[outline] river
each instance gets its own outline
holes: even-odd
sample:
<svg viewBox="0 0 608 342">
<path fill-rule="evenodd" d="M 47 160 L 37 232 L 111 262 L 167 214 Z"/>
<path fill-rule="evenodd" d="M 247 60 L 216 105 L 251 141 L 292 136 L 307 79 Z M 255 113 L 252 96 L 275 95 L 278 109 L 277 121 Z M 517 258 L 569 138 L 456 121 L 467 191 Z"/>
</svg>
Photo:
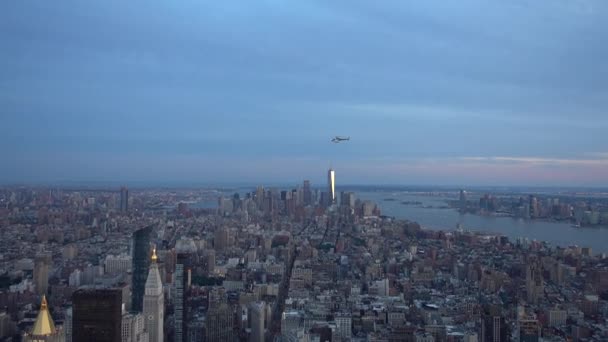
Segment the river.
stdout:
<svg viewBox="0 0 608 342">
<path fill-rule="evenodd" d="M 545 241 L 557 246 L 566 246 L 575 245 L 592 248 L 593 253 L 608 253 L 608 228 L 574 228 L 571 224 L 538 220 L 526 220 L 507 217 L 481 216 L 470 214 L 460 214 L 457 210 L 440 208 L 446 206 L 446 200 L 456 199 L 456 197 L 444 197 L 408 192 L 366 191 L 357 193 L 357 197 L 363 200 L 371 200 L 377 203 L 381 208 L 383 215 L 391 216 L 402 219 L 406 219 L 417 222 L 425 228 L 436 230 L 455 230 L 459 222 L 467 230 L 499 233 L 514 241 L 519 237 L 526 238 L 530 240 Z M 411 204 L 405 206 L 402 201 L 421 202 L 421 205 Z M 423 208 L 430 205 L 434 208 Z M 394 199 L 394 201 L 388 201 L 384 199 Z"/>
</svg>

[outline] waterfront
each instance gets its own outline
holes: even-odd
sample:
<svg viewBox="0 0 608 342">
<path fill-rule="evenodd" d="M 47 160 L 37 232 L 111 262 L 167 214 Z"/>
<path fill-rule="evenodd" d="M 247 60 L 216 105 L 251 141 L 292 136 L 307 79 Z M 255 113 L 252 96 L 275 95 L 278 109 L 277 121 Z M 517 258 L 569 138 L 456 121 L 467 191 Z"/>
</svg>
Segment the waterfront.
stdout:
<svg viewBox="0 0 608 342">
<path fill-rule="evenodd" d="M 575 245 L 586 247 L 591 247 L 594 253 L 608 252 L 608 228 L 575 228 L 569 223 L 550 222 L 546 221 L 516 219 L 508 217 L 481 216 L 470 214 L 462 215 L 454 209 L 443 209 L 437 208 L 446 205 L 445 199 L 456 199 L 456 197 L 439 197 L 407 192 L 366 191 L 357 193 L 358 198 L 365 200 L 372 200 L 378 204 L 385 215 L 417 222 L 425 228 L 436 230 L 455 230 L 459 223 L 463 225 L 464 229 L 475 231 L 483 231 L 503 234 L 513 241 L 521 237 L 531 240 L 546 241 L 554 245 L 564 246 Z M 403 205 L 403 201 L 416 202 L 421 202 L 423 205 Z M 388 201 L 384 199 L 394 199 L 394 201 Z M 433 208 L 425 208 L 430 205 Z"/>
</svg>

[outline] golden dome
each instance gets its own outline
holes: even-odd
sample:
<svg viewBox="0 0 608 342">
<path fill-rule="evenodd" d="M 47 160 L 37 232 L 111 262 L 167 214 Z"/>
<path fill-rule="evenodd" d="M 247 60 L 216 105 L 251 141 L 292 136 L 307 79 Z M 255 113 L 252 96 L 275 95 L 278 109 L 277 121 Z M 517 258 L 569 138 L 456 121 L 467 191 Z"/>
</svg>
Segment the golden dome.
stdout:
<svg viewBox="0 0 608 342">
<path fill-rule="evenodd" d="M 158 258 L 157 257 L 156 251 L 156 247 L 153 247 L 153 249 L 151 259 L 152 262 L 156 263 Z"/>
</svg>

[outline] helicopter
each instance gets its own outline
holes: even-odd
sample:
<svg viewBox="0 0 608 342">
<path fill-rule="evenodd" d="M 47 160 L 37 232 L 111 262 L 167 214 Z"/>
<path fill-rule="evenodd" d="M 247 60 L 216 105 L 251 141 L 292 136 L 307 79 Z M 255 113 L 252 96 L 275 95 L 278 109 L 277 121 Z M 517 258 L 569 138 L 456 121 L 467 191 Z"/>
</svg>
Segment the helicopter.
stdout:
<svg viewBox="0 0 608 342">
<path fill-rule="evenodd" d="M 350 137 L 335 136 L 336 137 L 332 138 L 331 142 L 335 143 L 339 143 L 345 141 L 349 141 L 350 139 Z"/>
</svg>

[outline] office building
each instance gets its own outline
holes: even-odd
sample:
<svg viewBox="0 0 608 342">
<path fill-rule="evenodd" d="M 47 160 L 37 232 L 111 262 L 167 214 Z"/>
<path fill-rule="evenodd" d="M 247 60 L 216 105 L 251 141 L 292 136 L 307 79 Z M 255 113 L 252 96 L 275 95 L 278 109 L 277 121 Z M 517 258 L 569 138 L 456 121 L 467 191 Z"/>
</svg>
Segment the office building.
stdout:
<svg viewBox="0 0 608 342">
<path fill-rule="evenodd" d="M 500 307 L 495 305 L 486 305 L 483 310 L 481 317 L 481 324 L 480 339 L 481 341 L 496 342 L 508 342 L 509 333 L 509 329 L 504 317 L 502 315 Z"/>
<path fill-rule="evenodd" d="M 64 329 L 65 337 L 65 342 L 72 342 L 72 331 L 73 331 L 72 327 L 73 315 L 73 311 L 72 307 L 70 307 L 66 309 L 66 310 L 63 329 Z"/>
<path fill-rule="evenodd" d="M 120 211 L 123 213 L 127 213 L 128 211 L 128 202 L 129 192 L 127 188 L 126 187 L 122 187 L 120 190 Z"/>
<path fill-rule="evenodd" d="M 73 307 L 72 334 L 73 341 L 106 342 L 118 342 L 122 341 L 121 327 L 122 319 L 122 291 L 119 289 L 79 289 L 72 295 Z"/>
<path fill-rule="evenodd" d="M 329 206 L 335 204 L 336 200 L 335 183 L 335 172 L 331 167 L 328 171 L 328 197 L 329 202 L 328 204 Z"/>
<path fill-rule="evenodd" d="M 460 190 L 459 201 L 459 208 L 461 213 L 462 213 L 466 212 L 467 208 L 467 194 L 465 190 Z"/>
<path fill-rule="evenodd" d="M 132 310 L 136 312 L 141 312 L 143 308 L 143 298 L 145 290 L 145 286 L 148 275 L 150 260 L 150 249 L 151 235 L 153 230 L 151 225 L 147 227 L 138 230 L 133 233 L 131 253 L 132 263 Z"/>
<path fill-rule="evenodd" d="M 145 317 L 140 313 L 124 313 L 122 319 L 122 323 L 121 327 L 122 333 L 122 342 L 150 342 L 148 332 L 145 331 Z"/>
<path fill-rule="evenodd" d="M 229 233 L 227 229 L 224 227 L 222 227 L 215 232 L 214 237 L 214 248 L 219 251 L 221 251 L 225 250 L 228 246 L 229 237 Z"/>
<path fill-rule="evenodd" d="M 36 293 L 41 296 L 47 294 L 48 289 L 49 269 L 52 262 L 51 255 L 46 253 L 36 255 L 35 260 L 33 276 L 34 284 L 36 288 Z"/>
<path fill-rule="evenodd" d="M 542 297 L 544 290 L 544 286 L 541 266 L 538 262 L 534 262 L 526 267 L 526 286 L 527 302 L 533 304 L 537 304 Z"/>
<path fill-rule="evenodd" d="M 251 333 L 249 337 L 249 342 L 263 342 L 265 337 L 265 332 L 264 328 L 265 324 L 265 306 L 266 306 L 264 302 L 258 302 L 254 303 L 251 303 L 249 307 L 249 311 L 248 315 L 249 325 L 251 329 Z"/>
<path fill-rule="evenodd" d="M 176 251 L 177 255 L 174 276 L 174 296 L 173 300 L 174 306 L 174 342 L 186 341 L 188 336 L 187 332 L 188 312 L 186 307 L 189 287 L 191 276 L 191 270 L 194 265 L 197 258 L 197 247 L 191 239 L 180 238 L 176 243 Z"/>
<path fill-rule="evenodd" d="M 355 206 L 356 201 L 356 197 L 354 193 L 352 192 L 342 192 L 341 195 L 340 205 L 344 207 L 354 208 Z"/>
<path fill-rule="evenodd" d="M 229 306 L 225 303 L 221 303 L 220 305 L 210 308 L 207 314 L 206 321 L 206 342 L 225 342 L 234 341 L 235 337 L 234 330 L 234 314 Z"/>
<path fill-rule="evenodd" d="M 351 339 L 352 331 L 351 327 L 352 325 L 352 319 L 349 313 L 341 315 L 336 315 L 335 320 L 338 331 L 339 334 L 342 339 L 349 340 Z"/>
<path fill-rule="evenodd" d="M 164 339 L 164 298 L 162 282 L 158 268 L 156 250 L 154 248 L 151 259 L 151 264 L 146 283 L 143 305 L 143 311 L 145 319 L 145 329 L 148 334 L 149 342 L 162 342 Z"/>
<path fill-rule="evenodd" d="M 115 274 L 123 274 L 127 272 L 131 269 L 132 265 L 132 260 L 131 256 L 124 254 L 119 255 L 107 255 L 104 262 L 105 274 L 117 275 Z"/>
<path fill-rule="evenodd" d="M 303 185 L 303 203 L 305 206 L 312 205 L 312 193 L 311 189 L 310 182 L 309 180 L 304 180 Z"/>
<path fill-rule="evenodd" d="M 284 335 L 297 332 L 301 328 L 303 324 L 303 316 L 301 312 L 291 310 L 293 311 L 286 311 L 282 313 L 281 320 L 281 331 Z"/>
<path fill-rule="evenodd" d="M 531 318 L 525 318 L 518 321 L 519 329 L 519 341 L 524 342 L 538 342 L 540 339 L 541 328 L 539 323 L 537 319 Z"/>
</svg>

